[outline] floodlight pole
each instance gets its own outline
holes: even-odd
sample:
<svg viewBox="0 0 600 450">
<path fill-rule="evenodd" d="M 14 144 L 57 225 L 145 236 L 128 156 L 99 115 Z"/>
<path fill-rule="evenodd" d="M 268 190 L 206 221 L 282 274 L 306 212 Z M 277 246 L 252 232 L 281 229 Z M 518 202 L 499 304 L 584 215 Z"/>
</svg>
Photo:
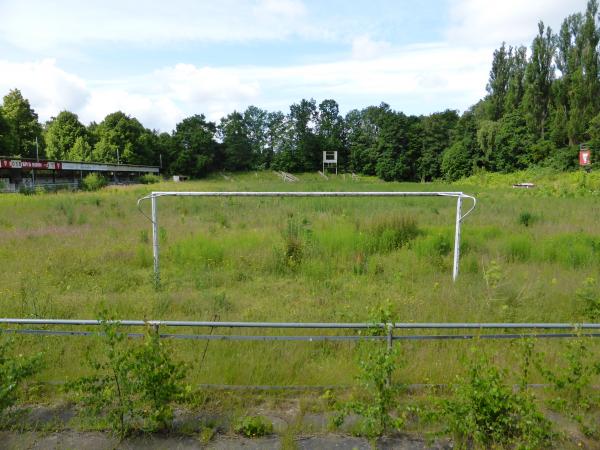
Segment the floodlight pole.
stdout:
<svg viewBox="0 0 600 450">
<path fill-rule="evenodd" d="M 456 281 L 459 273 L 460 244 L 461 233 L 461 229 L 462 211 L 462 196 L 457 197 L 456 213 L 455 236 L 454 248 L 453 263 L 453 281 Z"/>
</svg>

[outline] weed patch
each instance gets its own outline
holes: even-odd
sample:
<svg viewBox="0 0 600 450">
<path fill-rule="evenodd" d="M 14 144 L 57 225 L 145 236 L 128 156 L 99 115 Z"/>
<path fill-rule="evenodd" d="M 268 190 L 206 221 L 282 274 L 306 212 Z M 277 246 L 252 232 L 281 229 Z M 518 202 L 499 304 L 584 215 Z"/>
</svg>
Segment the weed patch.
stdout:
<svg viewBox="0 0 600 450">
<path fill-rule="evenodd" d="M 156 333 L 149 329 L 142 345 L 131 349 L 127 344 L 126 336 L 118 330 L 119 323 L 102 319 L 101 353 L 93 355 L 88 354 L 88 363 L 94 373 L 67 385 L 68 390 L 75 393 L 77 401 L 84 405 L 87 413 L 98 416 L 104 414 L 112 430 L 121 438 L 126 436 L 136 429 L 151 431 L 170 427 L 173 415 L 172 402 L 183 394 L 184 390 L 182 383 L 185 373 L 183 365 L 172 362 L 169 352 L 160 341 Z"/>
<path fill-rule="evenodd" d="M 485 448 L 493 448 L 504 445 L 520 448 L 542 448 L 552 437 L 550 424 L 538 410 L 531 396 L 524 389 L 514 392 L 512 387 L 507 381 L 506 373 L 496 367 L 483 355 L 475 355 L 468 367 L 467 376 L 457 378 L 452 399 L 445 401 L 443 409 L 448 422 L 449 430 L 456 437 L 459 448 L 470 448 L 471 444 Z"/>
<path fill-rule="evenodd" d="M 272 423 L 265 418 L 261 416 L 248 416 L 243 418 L 235 425 L 234 429 L 236 433 L 252 438 L 261 437 L 273 433 L 273 427 Z"/>
</svg>

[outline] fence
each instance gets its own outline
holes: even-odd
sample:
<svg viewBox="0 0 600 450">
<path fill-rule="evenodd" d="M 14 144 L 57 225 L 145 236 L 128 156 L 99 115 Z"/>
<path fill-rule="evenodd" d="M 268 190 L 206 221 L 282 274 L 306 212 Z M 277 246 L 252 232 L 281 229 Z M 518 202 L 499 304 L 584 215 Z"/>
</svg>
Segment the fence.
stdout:
<svg viewBox="0 0 600 450">
<path fill-rule="evenodd" d="M 124 320 L 114 322 L 124 327 L 150 326 L 162 338 L 204 340 L 255 341 L 307 341 L 311 342 L 330 341 L 382 340 L 387 342 L 390 347 L 395 340 L 433 340 L 496 339 L 541 338 L 565 338 L 581 336 L 592 337 L 600 337 L 600 323 L 583 323 L 579 324 L 557 323 L 305 323 L 283 322 L 228 322 L 194 321 Z M 321 334 L 301 335 L 212 334 L 212 330 L 221 328 L 240 329 L 277 329 L 286 330 L 295 329 L 360 331 L 379 330 L 379 335 L 358 334 L 330 335 Z M 83 319 L 40 319 L 0 318 L 0 325 L 20 325 L 92 327 L 101 325 L 103 321 Z M 95 336 L 98 332 L 83 330 L 53 330 L 37 328 L 15 328 L 3 330 L 11 333 L 68 336 Z M 160 333 L 160 329 L 165 327 L 207 328 L 211 329 L 211 334 Z M 471 333 L 447 334 L 394 334 L 394 330 L 469 330 Z M 145 333 L 126 333 L 131 338 L 142 337 Z M 489 330 L 503 330 L 503 333 L 489 333 Z M 515 330 L 529 330 L 526 332 L 515 332 Z M 543 333 L 531 332 L 542 329 Z M 507 330 L 514 331 L 507 334 Z"/>
</svg>

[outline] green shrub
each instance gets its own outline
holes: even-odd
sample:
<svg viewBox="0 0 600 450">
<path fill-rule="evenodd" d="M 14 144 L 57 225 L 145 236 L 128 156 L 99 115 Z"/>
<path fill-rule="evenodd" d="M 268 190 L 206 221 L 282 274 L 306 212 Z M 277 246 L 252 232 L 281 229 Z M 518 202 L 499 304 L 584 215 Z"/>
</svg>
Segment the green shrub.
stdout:
<svg viewBox="0 0 600 450">
<path fill-rule="evenodd" d="M 307 248 L 312 238 L 312 230 L 310 229 L 308 220 L 304 219 L 301 221 L 290 214 L 285 228 L 282 232 L 283 244 L 283 254 L 277 257 L 276 265 L 279 271 L 283 269 L 296 269 L 302 262 L 306 255 Z M 279 250 L 277 253 L 280 254 Z"/>
<path fill-rule="evenodd" d="M 588 277 L 583 283 L 582 287 L 576 291 L 577 298 L 583 302 L 584 315 L 592 321 L 597 321 L 600 317 L 600 288 L 594 277 Z"/>
<path fill-rule="evenodd" d="M 140 176 L 138 180 L 141 184 L 153 184 L 158 183 L 162 180 L 159 176 L 152 174 L 145 174 L 141 176 Z"/>
<path fill-rule="evenodd" d="M 544 444 L 552 438 L 551 425 L 538 410 L 531 395 L 525 390 L 514 391 L 506 379 L 506 374 L 490 363 L 485 356 L 476 356 L 469 366 L 466 377 L 457 379 L 452 398 L 444 402 L 443 411 L 446 417 L 449 429 L 455 436 L 459 448 L 471 447 L 494 448 L 498 446 L 507 446 L 519 448 L 544 448 Z"/>
<path fill-rule="evenodd" d="M 367 227 L 366 233 L 368 237 L 366 241 L 366 250 L 370 253 L 388 253 L 404 246 L 421 234 L 421 233 L 414 219 L 398 216 L 385 216 L 373 220 Z"/>
<path fill-rule="evenodd" d="M 558 171 L 563 172 L 567 171 L 572 170 L 577 167 L 577 165 L 579 150 L 578 146 L 571 146 L 569 147 L 561 148 L 557 150 L 550 156 L 544 161 L 544 165 Z"/>
<path fill-rule="evenodd" d="M 172 362 L 169 351 L 164 346 L 155 332 L 149 330 L 142 345 L 135 348 L 128 347 L 126 335 L 118 331 L 119 323 L 102 319 L 101 347 L 94 355 L 88 354 L 88 362 L 94 373 L 67 385 L 67 389 L 75 393 L 77 399 L 86 407 L 85 412 L 94 415 L 105 414 L 111 429 L 120 437 L 124 437 L 135 429 L 152 431 L 170 426 L 173 415 L 172 402 L 181 396 L 184 390 L 182 384 L 185 373 L 183 365 Z"/>
<path fill-rule="evenodd" d="M 591 381 L 593 377 L 600 374 L 600 361 L 593 351 L 594 338 L 578 337 L 567 342 L 562 353 L 564 360 L 554 370 L 541 366 L 542 354 L 536 361 L 538 369 L 553 386 L 559 397 L 552 400 L 556 404 L 564 403 L 572 410 L 588 409 L 595 398 L 591 391 Z"/>
<path fill-rule="evenodd" d="M 82 188 L 87 191 L 96 191 L 100 189 L 105 186 L 106 186 L 107 182 L 103 176 L 96 173 L 90 173 L 83 178 L 82 183 Z"/>
<path fill-rule="evenodd" d="M 264 418 L 260 416 L 248 416 L 243 418 L 236 424 L 234 428 L 236 432 L 245 436 L 253 438 L 256 437 L 261 437 L 273 433 L 273 426 L 271 422 Z"/>
<path fill-rule="evenodd" d="M 15 355 L 12 350 L 13 341 L 5 338 L 0 334 L 0 414 L 15 403 L 19 389 L 24 381 L 39 371 L 41 368 L 42 355 L 38 354 L 31 357 L 28 357 L 21 354 Z"/>
<path fill-rule="evenodd" d="M 532 225 L 536 220 L 536 218 L 533 214 L 528 211 L 524 211 L 522 212 L 521 212 L 518 219 L 518 223 L 526 227 L 528 227 Z"/>
<path fill-rule="evenodd" d="M 359 379 L 368 396 L 367 401 L 356 400 L 338 405 L 338 413 L 333 420 L 335 426 L 340 426 L 346 416 L 350 413 L 358 414 L 362 419 L 355 430 L 356 434 L 372 438 L 380 436 L 386 432 L 399 430 L 404 424 L 404 417 L 397 417 L 392 414 L 396 402 L 396 398 L 403 386 L 392 383 L 392 375 L 399 366 L 399 356 L 398 345 L 390 349 L 382 342 L 376 342 L 375 344 L 369 343 L 365 346 L 366 356 L 359 361 L 360 373 Z M 372 311 L 372 323 L 377 324 L 394 322 L 391 304 L 387 303 Z M 374 326 L 366 332 L 372 336 L 385 336 L 388 330 L 379 326 Z"/>
</svg>

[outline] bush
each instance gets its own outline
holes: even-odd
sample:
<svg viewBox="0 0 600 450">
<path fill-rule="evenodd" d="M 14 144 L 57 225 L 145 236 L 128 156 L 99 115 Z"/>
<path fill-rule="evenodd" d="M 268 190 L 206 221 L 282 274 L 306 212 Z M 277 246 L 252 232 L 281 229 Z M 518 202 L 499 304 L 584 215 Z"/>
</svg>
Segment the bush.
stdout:
<svg viewBox="0 0 600 450">
<path fill-rule="evenodd" d="M 85 407 L 89 414 L 105 414 L 112 430 L 120 437 L 124 437 L 137 428 L 148 431 L 170 427 L 173 415 L 172 402 L 181 396 L 183 392 L 182 380 L 185 375 L 183 366 L 171 361 L 169 352 L 160 341 L 156 333 L 149 330 L 142 346 L 132 349 L 127 346 L 126 335 L 118 331 L 118 322 L 102 320 L 102 341 L 100 353 L 88 356 L 88 363 L 94 371 L 94 375 L 83 377 L 66 387 L 76 393 L 77 398 Z"/>
<path fill-rule="evenodd" d="M 140 176 L 138 180 L 141 184 L 153 184 L 158 183 L 162 180 L 159 176 L 152 174 L 145 174 L 141 176 Z"/>
<path fill-rule="evenodd" d="M 576 291 L 577 298 L 584 303 L 584 313 L 587 318 L 593 321 L 600 319 L 600 288 L 594 277 L 588 277 L 583 283 L 582 287 Z"/>
<path fill-rule="evenodd" d="M 455 435 L 459 448 L 475 444 L 475 448 L 494 448 L 505 445 L 518 448 L 544 448 L 544 444 L 552 437 L 550 424 L 538 410 L 531 395 L 523 389 L 514 392 L 512 386 L 506 382 L 506 375 L 493 365 L 483 356 L 478 356 L 469 365 L 467 377 L 459 378 L 454 391 L 454 398 L 445 402 L 443 407 L 450 431 Z"/>
<path fill-rule="evenodd" d="M 82 186 L 84 190 L 89 191 L 95 191 L 100 189 L 106 185 L 107 183 L 106 179 L 103 176 L 96 173 L 90 173 L 83 178 L 82 182 Z"/>
<path fill-rule="evenodd" d="M 260 416 L 247 416 L 240 420 L 236 425 L 234 429 L 238 433 L 251 438 L 257 437 L 261 437 L 273 433 L 273 425 L 266 419 Z"/>
<path fill-rule="evenodd" d="M 7 340 L 0 336 L 0 367 L 0 414 L 6 409 L 14 404 L 16 400 L 19 388 L 26 379 L 38 372 L 41 368 L 41 353 L 31 357 L 27 357 L 21 354 L 15 355 L 11 353 L 13 343 L 11 340 Z"/>
<path fill-rule="evenodd" d="M 282 230 L 283 246 L 282 253 L 278 248 L 276 251 L 276 268 L 279 272 L 288 269 L 296 270 L 305 258 L 312 236 L 312 230 L 310 229 L 308 220 L 304 219 L 301 221 L 290 215 L 286 224 L 286 228 Z"/>
<path fill-rule="evenodd" d="M 399 430 L 404 424 L 404 417 L 397 417 L 392 414 L 396 403 L 396 398 L 403 386 L 393 383 L 392 378 L 394 372 L 402 362 L 399 356 L 398 345 L 392 348 L 383 347 L 381 342 L 377 342 L 364 348 L 367 356 L 359 361 L 360 371 L 359 379 L 368 396 L 368 401 L 357 400 L 341 404 L 338 413 L 333 419 L 333 425 L 340 426 L 343 422 L 345 417 L 350 413 L 358 414 L 362 419 L 356 430 L 357 434 L 372 438 L 380 436 L 386 432 Z M 371 316 L 374 326 L 367 330 L 367 334 L 374 336 L 384 336 L 389 330 L 379 327 L 380 323 L 394 323 L 391 304 L 387 303 L 372 311 Z"/>
<path fill-rule="evenodd" d="M 367 231 L 368 237 L 366 243 L 366 250 L 370 253 L 388 253 L 404 246 L 417 237 L 421 233 L 414 219 L 410 218 L 394 216 L 388 216 L 376 219 L 369 224 Z"/>
<path fill-rule="evenodd" d="M 524 211 L 520 213 L 518 220 L 519 224 L 524 225 L 522 226 L 528 227 L 532 225 L 536 220 L 536 218 L 533 214 L 528 211 Z"/>
<path fill-rule="evenodd" d="M 576 146 L 570 146 L 572 147 L 567 147 L 556 150 L 555 152 L 544 161 L 544 165 L 560 172 L 572 170 L 576 168 L 578 163 L 579 148 Z"/>
</svg>

